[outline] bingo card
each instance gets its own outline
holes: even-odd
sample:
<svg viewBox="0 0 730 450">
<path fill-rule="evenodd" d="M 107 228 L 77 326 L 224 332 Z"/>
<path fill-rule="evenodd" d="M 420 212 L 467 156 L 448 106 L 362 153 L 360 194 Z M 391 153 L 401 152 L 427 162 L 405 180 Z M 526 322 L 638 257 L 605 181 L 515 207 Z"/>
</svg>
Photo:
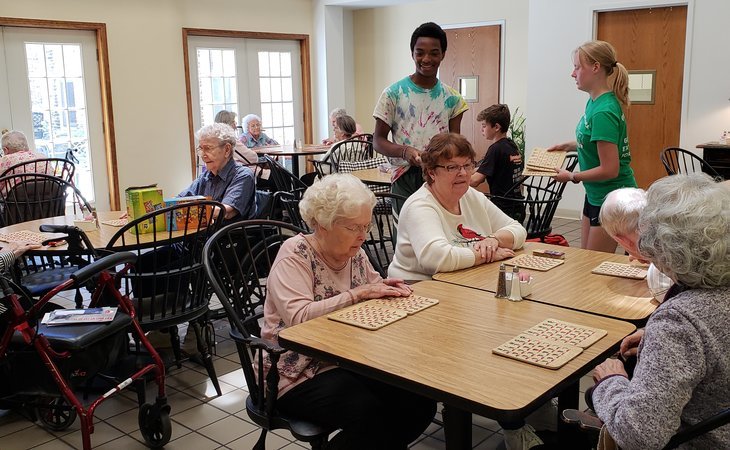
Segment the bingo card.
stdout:
<svg viewBox="0 0 730 450">
<path fill-rule="evenodd" d="M 597 274 L 613 276 L 634 279 L 644 279 L 647 275 L 647 270 L 641 267 L 629 264 L 627 264 L 605 261 L 591 271 L 592 273 Z"/>
<path fill-rule="evenodd" d="M 21 243 L 40 244 L 51 237 L 41 234 L 26 230 L 17 231 L 4 234 L 0 234 L 0 241 L 11 243 Z"/>
<path fill-rule="evenodd" d="M 370 330 L 376 330 L 401 319 L 405 318 L 408 314 L 404 311 L 396 309 L 383 307 L 368 302 L 364 302 L 332 313 L 328 315 L 329 319 L 341 322 Z"/>
<path fill-rule="evenodd" d="M 121 227 L 128 224 L 128 219 L 113 219 L 111 220 L 107 220 L 100 222 L 103 224 L 115 227 Z"/>
<path fill-rule="evenodd" d="M 534 148 L 526 162 L 525 167 L 528 170 L 549 171 L 554 173 L 554 168 L 561 167 L 565 159 L 566 155 L 566 151 L 555 151 L 549 152 L 543 148 Z"/>
<path fill-rule="evenodd" d="M 564 263 L 566 261 L 559 259 L 536 256 L 534 255 L 522 254 L 503 262 L 505 265 L 516 266 L 523 268 L 539 271 L 547 271 Z"/>
<path fill-rule="evenodd" d="M 494 349 L 491 351 L 495 354 L 531 364 L 555 370 L 561 367 L 580 354 L 584 350 L 579 347 L 570 345 L 547 341 L 523 333 Z"/>
<path fill-rule="evenodd" d="M 407 297 L 387 297 L 380 299 L 369 300 L 369 303 L 380 306 L 404 311 L 409 315 L 414 314 L 422 310 L 439 303 L 439 301 L 435 299 L 420 296 L 418 295 L 412 294 Z"/>
<path fill-rule="evenodd" d="M 573 345 L 584 349 L 589 347 L 607 334 L 607 330 L 598 329 L 584 326 L 549 318 L 527 330 L 523 333 L 543 340 L 552 341 L 558 343 Z"/>
</svg>

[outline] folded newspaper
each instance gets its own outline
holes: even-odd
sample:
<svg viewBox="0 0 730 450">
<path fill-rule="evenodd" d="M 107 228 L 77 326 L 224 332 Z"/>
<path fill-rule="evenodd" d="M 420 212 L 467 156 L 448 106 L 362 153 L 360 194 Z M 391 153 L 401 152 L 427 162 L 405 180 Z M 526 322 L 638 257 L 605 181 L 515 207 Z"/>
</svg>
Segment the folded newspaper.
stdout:
<svg viewBox="0 0 730 450">
<path fill-rule="evenodd" d="M 117 307 L 102 307 L 100 308 L 74 309 L 62 309 L 54 310 L 45 314 L 41 323 L 49 326 L 86 323 L 98 323 L 109 322 L 113 320 L 117 311 Z"/>
</svg>

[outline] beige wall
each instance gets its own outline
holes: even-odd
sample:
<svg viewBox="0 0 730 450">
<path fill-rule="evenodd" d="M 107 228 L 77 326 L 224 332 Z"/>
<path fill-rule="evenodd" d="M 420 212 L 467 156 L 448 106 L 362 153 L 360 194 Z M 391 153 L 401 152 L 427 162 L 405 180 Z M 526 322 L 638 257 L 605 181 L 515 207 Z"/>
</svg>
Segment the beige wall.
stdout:
<svg viewBox="0 0 730 450">
<path fill-rule="evenodd" d="M 440 0 L 407 4 L 399 6 L 354 11 L 353 17 L 356 101 L 356 117 L 365 129 L 374 129 L 373 108 L 383 89 L 395 81 L 414 72 L 414 64 L 410 55 L 409 43 L 412 32 L 421 23 L 432 21 L 444 27 L 485 22 L 505 21 L 504 84 L 504 90 L 501 94 L 503 100 L 513 110 L 518 106 L 523 112 L 526 102 L 527 66 L 528 0 L 490 2 L 482 0 Z"/>
<path fill-rule="evenodd" d="M 232 0 L 125 0 L 121 1 L 101 0 L 0 0 L 0 15 L 10 17 L 72 21 L 101 22 L 107 25 L 113 107 L 120 186 L 121 191 L 128 186 L 156 182 L 164 189 L 166 195 L 175 194 L 191 182 L 187 112 L 182 47 L 182 27 L 312 34 L 312 6 L 309 0 L 270 0 L 263 2 Z"/>
</svg>

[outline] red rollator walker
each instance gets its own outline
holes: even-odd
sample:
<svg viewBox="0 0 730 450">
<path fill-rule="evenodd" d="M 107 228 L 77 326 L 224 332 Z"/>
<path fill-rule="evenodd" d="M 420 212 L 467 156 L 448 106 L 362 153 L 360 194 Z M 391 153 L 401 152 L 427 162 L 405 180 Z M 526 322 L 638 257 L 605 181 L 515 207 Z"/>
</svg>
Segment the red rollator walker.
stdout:
<svg viewBox="0 0 730 450">
<path fill-rule="evenodd" d="M 79 417 L 84 450 L 91 450 L 91 435 L 94 431 L 94 412 L 101 403 L 130 385 L 135 386 L 139 403 L 139 425 L 142 436 L 150 448 L 160 448 L 169 442 L 171 434 L 170 410 L 165 393 L 165 371 L 163 362 L 144 334 L 135 317 L 135 310 L 131 300 L 119 292 L 119 277 L 128 271 L 136 259 L 136 254 L 125 252 L 104 257 L 73 273 L 68 280 L 57 286 L 35 303 L 23 288 L 6 278 L 0 276 L 0 406 L 4 408 L 20 408 L 48 429 L 56 431 L 68 428 Z M 49 326 L 41 323 L 44 313 L 56 306 L 48 302 L 61 291 L 88 286 L 92 293 L 90 307 L 103 306 L 117 306 L 117 311 L 113 320 L 105 323 L 89 323 Z M 141 363 L 129 354 L 129 332 L 143 345 L 151 359 Z M 159 389 L 154 404 L 145 401 L 145 384 L 147 379 L 154 379 Z M 94 400 L 87 400 L 89 392 L 101 389 L 103 393 Z M 109 271 L 120 269 L 115 275 Z"/>
</svg>

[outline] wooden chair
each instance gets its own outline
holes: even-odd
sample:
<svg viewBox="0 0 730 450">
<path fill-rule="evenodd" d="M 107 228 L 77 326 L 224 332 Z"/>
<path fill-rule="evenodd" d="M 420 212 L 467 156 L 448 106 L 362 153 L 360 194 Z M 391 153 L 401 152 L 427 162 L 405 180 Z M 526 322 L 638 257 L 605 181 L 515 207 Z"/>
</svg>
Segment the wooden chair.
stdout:
<svg viewBox="0 0 730 450">
<path fill-rule="evenodd" d="M 75 171 L 75 166 L 73 162 L 69 160 L 61 158 L 46 158 L 42 159 L 32 160 L 19 163 L 8 168 L 0 174 L 0 178 L 9 175 L 23 173 L 40 173 L 58 177 L 72 184 Z"/>
<path fill-rule="evenodd" d="M 131 221 L 115 233 L 106 247 L 110 251 L 133 251 L 137 256 L 137 261 L 133 270 L 121 276 L 122 290 L 132 299 L 140 325 L 144 331 L 161 330 L 169 332 L 177 367 L 181 367 L 181 351 L 177 325 L 189 323 L 195 333 L 198 352 L 217 393 L 222 395 L 210 352 L 212 343 L 203 337 L 201 325 L 205 326 L 211 292 L 203 273 L 202 254 L 204 243 L 222 226 L 224 214 L 223 204 L 211 201 L 193 201 L 157 210 Z M 175 223 L 178 229 L 174 230 L 170 223 Z M 149 232 L 141 233 L 147 228 Z"/>
<path fill-rule="evenodd" d="M 543 177 L 525 176 L 520 183 L 522 190 L 523 198 L 519 199 L 507 197 L 487 195 L 498 206 L 508 211 L 523 209 L 526 213 L 525 218 L 522 222 L 527 231 L 527 239 L 538 238 L 542 240 L 546 236 L 551 233 L 552 229 L 551 223 L 565 188 L 566 184 L 557 181 L 551 177 Z M 578 163 L 576 152 L 569 152 L 562 166 L 565 170 L 573 171 Z"/>
<path fill-rule="evenodd" d="M 208 280 L 226 312 L 231 327 L 230 334 L 236 344 L 249 394 L 246 403 L 247 415 L 263 429 L 254 449 L 264 450 L 267 431 L 279 429 L 288 429 L 297 440 L 310 443 L 313 449 L 319 449 L 326 441 L 331 430 L 280 413 L 276 408 L 279 374 L 276 369 L 279 358 L 286 350 L 272 342 L 262 339 L 259 321 L 263 316 L 263 305 L 266 295 L 266 281 L 272 264 L 281 245 L 289 238 L 304 231 L 292 225 L 281 222 L 262 220 L 251 220 L 229 225 L 220 230 L 206 243 L 203 253 L 203 263 Z M 271 358 L 272 368 L 266 376 L 264 384 L 263 361 L 266 354 Z"/>
<path fill-rule="evenodd" d="M 395 250 L 395 238 L 397 230 L 397 221 L 393 214 L 393 205 L 397 204 L 401 208 L 406 199 L 405 197 L 388 192 L 384 193 L 379 192 L 375 194 L 376 198 L 376 204 L 373 210 L 373 216 L 372 227 L 363 245 L 374 268 L 385 278 L 387 277 L 387 270 Z"/>
<path fill-rule="evenodd" d="M 37 173 L 21 173 L 0 177 L 0 205 L 2 225 L 6 226 L 33 220 L 65 215 L 67 205 L 73 206 L 74 214 L 78 211 L 87 214 L 91 212 L 92 208 L 77 188 L 69 182 L 54 176 Z M 72 198 L 69 203 L 69 194 Z"/>
<path fill-rule="evenodd" d="M 717 180 L 721 180 L 722 176 L 711 166 L 704 160 L 695 154 L 683 149 L 675 147 L 670 147 L 663 150 L 660 154 L 660 158 L 668 175 L 695 173 L 696 172 L 703 172 L 708 174 Z"/>
</svg>

